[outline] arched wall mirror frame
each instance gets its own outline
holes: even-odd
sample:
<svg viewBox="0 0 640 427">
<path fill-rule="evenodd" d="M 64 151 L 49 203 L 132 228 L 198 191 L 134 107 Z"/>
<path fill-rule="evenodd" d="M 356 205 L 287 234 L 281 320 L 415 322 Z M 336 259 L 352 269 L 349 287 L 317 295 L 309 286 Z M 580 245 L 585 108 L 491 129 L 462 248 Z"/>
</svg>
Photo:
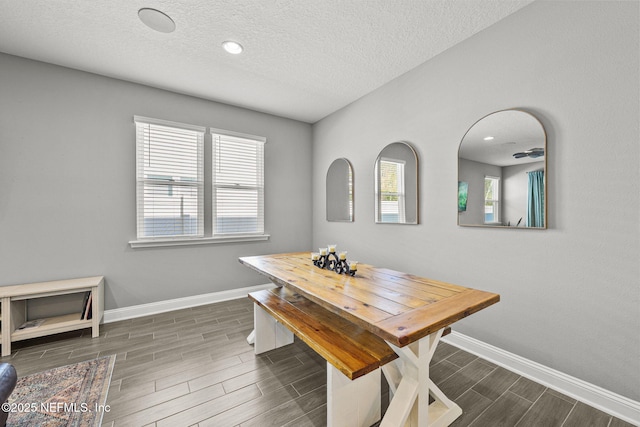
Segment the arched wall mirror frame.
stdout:
<svg viewBox="0 0 640 427">
<path fill-rule="evenodd" d="M 460 143 L 458 155 L 458 226 L 542 229 L 547 229 L 547 149 L 546 132 L 541 122 L 532 114 L 521 110 L 512 109 L 494 112 L 478 120 L 466 133 Z"/>
<path fill-rule="evenodd" d="M 353 168 L 350 162 L 345 158 L 340 158 L 333 161 L 327 172 L 326 181 L 326 217 L 327 221 L 336 222 L 353 222 L 354 218 L 354 181 Z"/>
<path fill-rule="evenodd" d="M 418 156 L 414 148 L 408 142 L 400 141 L 389 144 L 381 151 L 376 160 L 374 173 L 375 179 L 375 223 L 410 224 L 418 224 L 419 220 L 418 213 Z"/>
</svg>

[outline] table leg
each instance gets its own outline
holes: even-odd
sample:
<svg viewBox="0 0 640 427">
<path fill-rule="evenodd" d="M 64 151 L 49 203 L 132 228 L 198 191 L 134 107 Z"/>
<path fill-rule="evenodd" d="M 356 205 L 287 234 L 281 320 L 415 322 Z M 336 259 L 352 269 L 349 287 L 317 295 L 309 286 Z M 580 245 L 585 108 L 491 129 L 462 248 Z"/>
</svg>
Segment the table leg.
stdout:
<svg viewBox="0 0 640 427">
<path fill-rule="evenodd" d="M 429 377 L 429 365 L 443 331 L 443 329 L 416 342 L 401 348 L 389 343 L 390 347 L 398 354 L 399 359 L 381 368 L 389 384 L 391 401 L 380 427 L 395 427 L 399 426 L 414 427 L 443 427 L 448 426 L 463 413 L 461 408 L 445 396 Z M 435 401 L 429 405 L 429 395 Z"/>
</svg>

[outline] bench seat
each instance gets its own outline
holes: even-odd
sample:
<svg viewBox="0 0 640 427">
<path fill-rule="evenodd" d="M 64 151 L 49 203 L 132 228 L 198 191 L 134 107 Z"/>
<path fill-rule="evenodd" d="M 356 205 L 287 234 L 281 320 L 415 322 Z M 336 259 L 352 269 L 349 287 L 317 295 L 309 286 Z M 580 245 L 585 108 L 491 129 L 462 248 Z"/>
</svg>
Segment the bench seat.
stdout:
<svg viewBox="0 0 640 427">
<path fill-rule="evenodd" d="M 358 378 L 396 359 L 397 355 L 383 339 L 329 311 L 285 287 L 251 292 L 248 296 L 258 305 L 351 380 Z"/>
<path fill-rule="evenodd" d="M 249 293 L 249 297 L 254 301 L 254 332 L 247 340 L 253 344 L 256 355 L 293 343 L 294 334 L 325 359 L 327 364 L 327 427 L 334 427 L 347 425 L 365 427 L 375 424 L 381 419 L 381 372 L 383 371 L 390 385 L 390 393 L 401 392 L 398 388 L 402 377 L 399 367 L 392 363 L 399 356 L 382 338 L 339 316 L 285 287 Z M 445 328 L 441 335 L 450 333 L 450 328 Z"/>
</svg>

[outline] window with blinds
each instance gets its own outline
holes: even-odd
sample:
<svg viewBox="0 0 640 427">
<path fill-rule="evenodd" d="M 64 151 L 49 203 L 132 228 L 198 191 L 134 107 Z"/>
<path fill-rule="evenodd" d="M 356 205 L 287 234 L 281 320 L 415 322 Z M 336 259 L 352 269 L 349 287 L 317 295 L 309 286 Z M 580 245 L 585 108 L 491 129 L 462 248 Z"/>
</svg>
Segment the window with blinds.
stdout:
<svg viewBox="0 0 640 427">
<path fill-rule="evenodd" d="M 203 152 L 205 128 L 184 124 L 135 116 L 136 132 L 137 196 L 137 239 L 200 237 L 204 236 L 204 176 L 203 172 L 204 156 Z"/>
<path fill-rule="evenodd" d="M 401 223 L 406 221 L 404 173 L 405 161 L 381 159 L 379 163 L 380 197 L 380 205 L 378 215 L 378 221 L 382 222 Z"/>
<path fill-rule="evenodd" d="M 485 186 L 484 196 L 485 200 L 485 209 L 484 224 L 500 224 L 501 220 L 500 211 L 500 177 L 485 176 L 484 182 Z"/>
<path fill-rule="evenodd" d="M 264 146 L 266 139 L 262 137 L 247 135 L 215 129 L 211 129 L 213 150 L 212 151 L 212 209 L 213 235 L 264 234 Z"/>
</svg>

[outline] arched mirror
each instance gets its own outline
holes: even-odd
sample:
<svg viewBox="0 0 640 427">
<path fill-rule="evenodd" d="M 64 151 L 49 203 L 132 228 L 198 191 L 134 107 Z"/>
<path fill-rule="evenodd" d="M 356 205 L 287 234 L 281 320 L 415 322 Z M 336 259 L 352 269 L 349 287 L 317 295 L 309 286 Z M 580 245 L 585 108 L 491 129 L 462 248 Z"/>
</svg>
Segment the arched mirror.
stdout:
<svg viewBox="0 0 640 427">
<path fill-rule="evenodd" d="M 488 115 L 476 122 L 467 132 L 460 143 L 458 159 L 458 225 L 465 226 L 510 227 L 521 227 L 543 229 L 547 228 L 546 199 L 546 133 L 540 121 L 530 113 L 517 110 L 503 110 Z"/>
<path fill-rule="evenodd" d="M 375 223 L 418 224 L 418 159 L 416 151 L 407 142 L 396 142 L 388 145 L 380 152 L 375 164 Z"/>
<path fill-rule="evenodd" d="M 354 213 L 353 200 L 354 202 L 353 179 L 353 169 L 351 164 L 346 158 L 340 158 L 333 161 L 328 170 L 326 180 L 326 193 L 327 221 L 333 221 L 352 222 Z"/>
</svg>

